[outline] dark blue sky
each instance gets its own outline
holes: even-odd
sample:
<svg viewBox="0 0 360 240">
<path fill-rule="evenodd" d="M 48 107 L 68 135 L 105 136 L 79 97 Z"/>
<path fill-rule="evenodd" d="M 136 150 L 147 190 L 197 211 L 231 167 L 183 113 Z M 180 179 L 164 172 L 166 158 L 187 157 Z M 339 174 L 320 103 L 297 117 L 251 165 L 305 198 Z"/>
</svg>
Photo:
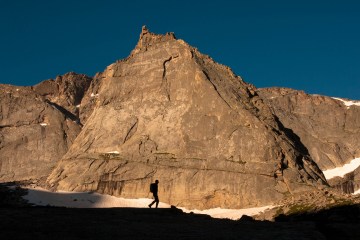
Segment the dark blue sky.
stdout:
<svg viewBox="0 0 360 240">
<path fill-rule="evenodd" d="M 200 1 L 191 0 L 173 1 L 150 0 L 145 1 L 135 0 L 130 1 L 100 0 L 0 0 L 0 83 L 7 83 L 17 85 L 32 85 L 44 80 L 72 71 L 93 76 L 118 59 L 125 58 L 136 45 L 142 25 L 147 25 L 150 31 L 157 33 L 175 32 L 176 36 L 209 55 L 216 61 L 230 67 L 246 81 L 258 87 L 280 86 L 303 90 L 308 93 L 347 98 L 360 100 L 360 1 L 350 0 L 286 0 L 244 0 Z"/>
</svg>

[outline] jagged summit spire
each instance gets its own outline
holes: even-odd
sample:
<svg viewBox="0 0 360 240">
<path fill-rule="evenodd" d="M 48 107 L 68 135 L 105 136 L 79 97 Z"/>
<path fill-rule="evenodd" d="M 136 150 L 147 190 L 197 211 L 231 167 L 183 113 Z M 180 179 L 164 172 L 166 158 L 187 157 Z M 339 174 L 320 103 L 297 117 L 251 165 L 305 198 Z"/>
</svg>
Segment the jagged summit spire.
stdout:
<svg viewBox="0 0 360 240">
<path fill-rule="evenodd" d="M 140 33 L 140 38 L 144 35 L 148 33 L 149 33 L 149 31 L 147 27 L 145 26 L 147 25 L 143 25 L 142 28 L 141 35 Z"/>
<path fill-rule="evenodd" d="M 134 50 L 132 51 L 131 55 L 133 55 L 139 52 L 143 52 L 148 50 L 148 48 L 156 44 L 157 43 L 164 42 L 172 40 L 176 40 L 175 34 L 172 32 L 168 32 L 165 34 L 157 34 L 150 32 L 146 26 L 147 25 L 143 25 L 142 28 L 140 35 L 139 40 Z"/>
<path fill-rule="evenodd" d="M 146 25 L 143 25 L 141 31 L 140 35 L 140 39 L 145 35 L 149 34 L 153 37 L 164 37 L 168 40 L 172 39 L 176 39 L 175 34 L 172 32 L 168 32 L 165 34 L 157 34 L 150 32 Z"/>
</svg>

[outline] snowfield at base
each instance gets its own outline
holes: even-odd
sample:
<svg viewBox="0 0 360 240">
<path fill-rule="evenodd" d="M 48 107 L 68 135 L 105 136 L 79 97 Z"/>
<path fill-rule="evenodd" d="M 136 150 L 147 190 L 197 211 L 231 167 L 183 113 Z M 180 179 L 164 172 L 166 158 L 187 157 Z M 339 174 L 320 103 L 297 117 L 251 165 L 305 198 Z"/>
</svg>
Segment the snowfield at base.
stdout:
<svg viewBox="0 0 360 240">
<path fill-rule="evenodd" d="M 242 209 L 226 209 L 218 208 L 203 210 L 188 210 L 183 208 L 179 208 L 182 210 L 187 213 L 194 212 L 192 213 L 201 214 L 205 214 L 209 215 L 214 218 L 225 218 L 229 219 L 236 220 L 240 218 L 244 215 L 251 216 L 256 215 L 266 210 L 274 208 L 276 206 L 265 206 L 263 207 L 250 208 Z"/>
<path fill-rule="evenodd" d="M 64 191 L 52 192 L 42 188 L 36 187 L 27 187 L 28 192 L 29 193 L 22 198 L 27 199 L 29 203 L 40 206 L 51 206 L 77 208 L 106 208 L 119 207 L 142 208 L 148 208 L 148 205 L 154 200 L 151 199 L 149 193 L 149 198 L 131 199 L 127 199 L 103 194 L 88 192 L 66 192 Z M 241 209 L 227 209 L 217 208 L 205 210 L 190 210 L 180 207 L 178 208 L 187 213 L 193 212 L 197 214 L 207 214 L 214 218 L 226 218 L 235 220 L 240 218 L 243 215 L 251 216 L 272 208 L 275 206 L 266 206 L 264 207 Z M 169 208 L 172 207 L 168 204 L 160 202 L 159 204 L 159 208 Z"/>
<path fill-rule="evenodd" d="M 64 191 L 52 192 L 42 188 L 36 187 L 32 188 L 27 188 L 28 194 L 23 197 L 24 199 L 28 200 L 29 203 L 40 206 L 55 206 L 59 207 L 82 208 L 100 208 L 123 207 L 136 207 L 134 208 L 148 207 L 146 206 L 154 200 L 152 199 L 145 198 L 139 199 L 130 199 L 118 198 L 113 196 L 96 193 L 88 192 L 70 192 Z M 159 207 L 165 208 L 169 206 L 160 202 Z"/>
<path fill-rule="evenodd" d="M 351 108 L 349 107 L 354 105 L 356 106 L 360 106 L 360 101 L 356 101 L 346 100 L 339 98 L 332 97 L 334 98 L 332 99 L 338 100 L 344 103 L 345 106 L 347 106 L 347 108 Z"/>
<path fill-rule="evenodd" d="M 338 167 L 336 168 L 323 171 L 324 174 L 326 179 L 328 180 L 337 176 L 342 177 L 344 177 L 344 175 L 353 171 L 360 166 L 360 158 L 356 158 L 352 160 L 347 164 L 345 164 L 341 167 Z"/>
</svg>

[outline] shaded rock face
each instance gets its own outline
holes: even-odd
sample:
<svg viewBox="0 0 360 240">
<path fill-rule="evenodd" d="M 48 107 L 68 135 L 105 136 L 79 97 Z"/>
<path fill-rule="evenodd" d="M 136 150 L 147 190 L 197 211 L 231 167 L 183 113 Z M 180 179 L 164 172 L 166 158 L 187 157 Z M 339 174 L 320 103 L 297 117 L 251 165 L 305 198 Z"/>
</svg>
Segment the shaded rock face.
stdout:
<svg viewBox="0 0 360 240">
<path fill-rule="evenodd" d="M 81 132 L 71 147 L 48 178 L 47 182 L 53 189 L 76 191 L 92 191 L 130 198 L 149 197 L 149 184 L 156 179 L 160 180 L 159 187 L 160 200 L 170 204 L 192 208 L 226 207 L 233 208 L 269 204 L 280 199 L 286 195 L 316 187 L 322 187 L 326 182 L 321 171 L 303 149 L 296 148 L 296 141 L 284 129 L 268 107 L 258 95 L 254 87 L 244 82 L 227 67 L 216 63 L 209 57 L 200 53 L 181 40 L 177 40 L 173 34 L 160 35 L 154 34 L 143 28 L 139 42 L 128 58 L 108 66 L 104 72 L 97 75 L 83 99 L 84 107 L 88 109 L 85 124 Z"/>
<path fill-rule="evenodd" d="M 42 177 L 47 177 L 59 159 L 65 154 L 77 135 L 81 129 L 79 125 L 70 119 L 50 103 L 46 101 L 30 87 L 21 87 L 6 85 L 0 85 L 0 182 L 15 181 L 33 179 L 38 179 Z"/>
<path fill-rule="evenodd" d="M 64 75 L 58 77 L 54 80 L 47 80 L 40 83 L 34 86 L 33 89 L 36 93 L 40 95 L 45 99 L 49 101 L 52 105 L 56 107 L 64 113 L 69 118 L 76 120 L 80 120 L 80 112 L 81 102 L 93 79 L 83 74 L 78 74 L 71 72 Z"/>
<path fill-rule="evenodd" d="M 269 105 L 285 127 L 297 135 L 319 167 L 323 170 L 325 170 L 341 166 L 355 158 L 360 156 L 360 107 L 355 105 L 351 106 L 347 106 L 341 101 L 329 97 L 314 95 L 308 95 L 301 91 L 283 88 L 267 88 L 258 90 L 259 94 Z"/>
<path fill-rule="evenodd" d="M 101 85 L 101 79 L 100 74 L 97 74 L 91 82 L 81 101 L 80 107 L 79 110 L 79 115 L 80 121 L 81 123 L 85 123 L 91 114 L 97 104 L 99 95 L 98 92 Z"/>
</svg>

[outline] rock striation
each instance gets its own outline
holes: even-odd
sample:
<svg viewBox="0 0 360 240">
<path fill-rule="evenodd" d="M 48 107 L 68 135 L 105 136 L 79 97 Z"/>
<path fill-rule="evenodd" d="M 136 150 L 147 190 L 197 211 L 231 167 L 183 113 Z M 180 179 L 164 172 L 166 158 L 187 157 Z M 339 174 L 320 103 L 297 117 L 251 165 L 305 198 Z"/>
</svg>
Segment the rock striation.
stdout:
<svg viewBox="0 0 360 240">
<path fill-rule="evenodd" d="M 342 178 L 343 177 L 337 177 L 333 178 L 328 181 L 330 185 L 337 189 L 338 189 L 345 193 L 350 194 L 360 189 L 360 168 L 358 168 L 355 170 L 347 174 Z"/>
<path fill-rule="evenodd" d="M 31 180 L 36 180 L 47 177 L 53 169 L 57 163 L 67 151 L 81 130 L 81 125 L 79 115 L 79 107 L 85 93 L 89 87 L 93 79 L 84 75 L 71 72 L 58 77 L 54 80 L 50 79 L 42 82 L 32 87 L 23 87 L 0 84 L 0 182 Z"/>
<path fill-rule="evenodd" d="M 238 208 L 270 204 L 281 199 L 285 196 L 316 188 L 321 188 L 328 185 L 321 171 L 297 138 L 290 134 L 259 95 L 255 87 L 246 83 L 232 72 L 230 68 L 219 64 L 181 40 L 177 40 L 173 33 L 162 35 L 151 33 L 143 26 L 139 41 L 129 57 L 108 66 L 104 72 L 97 74 L 82 101 L 85 122 L 81 132 L 46 181 L 52 189 L 78 191 L 95 191 L 112 195 L 132 198 L 149 197 L 149 183 L 158 178 L 160 200 L 174 205 L 201 209 L 215 207 Z"/>
</svg>

